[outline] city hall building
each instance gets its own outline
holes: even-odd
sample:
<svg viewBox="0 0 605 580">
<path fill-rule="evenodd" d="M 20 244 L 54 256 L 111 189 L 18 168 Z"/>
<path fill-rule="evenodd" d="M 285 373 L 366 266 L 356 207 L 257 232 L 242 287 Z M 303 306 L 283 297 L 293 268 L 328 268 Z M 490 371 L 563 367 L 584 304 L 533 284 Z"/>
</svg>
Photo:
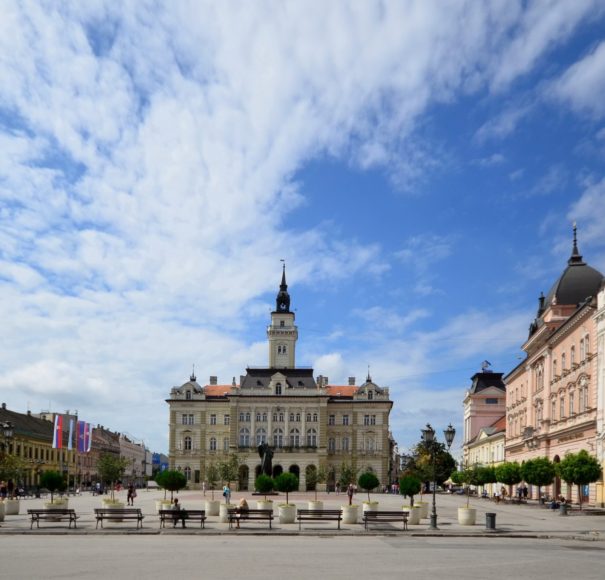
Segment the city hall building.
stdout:
<svg viewBox="0 0 605 580">
<path fill-rule="evenodd" d="M 254 490 L 254 481 L 260 470 L 259 444 L 268 443 L 273 451 L 272 467 L 274 477 L 285 471 L 294 473 L 299 479 L 299 490 L 307 490 L 307 474 L 323 466 L 329 474 L 327 486 L 334 489 L 343 462 L 360 471 L 372 469 L 382 485 L 390 483 L 395 444 L 389 433 L 389 416 L 392 405 L 388 388 L 376 385 L 369 375 L 363 385 L 356 385 L 355 377 L 350 377 L 347 385 L 330 385 L 327 377 L 314 377 L 313 368 L 296 367 L 296 350 L 298 331 L 290 302 L 284 267 L 282 279 L 267 334 L 269 355 L 267 366 L 246 369 L 238 384 L 234 378 L 231 384 L 218 384 L 217 376 L 210 376 L 209 383 L 202 387 L 193 374 L 185 384 L 173 388 L 167 401 L 170 409 L 169 428 L 169 462 L 171 468 L 181 470 L 187 478 L 191 488 L 200 488 L 209 465 L 224 461 L 232 454 L 236 454 L 240 462 L 238 484 L 240 490 Z"/>
</svg>

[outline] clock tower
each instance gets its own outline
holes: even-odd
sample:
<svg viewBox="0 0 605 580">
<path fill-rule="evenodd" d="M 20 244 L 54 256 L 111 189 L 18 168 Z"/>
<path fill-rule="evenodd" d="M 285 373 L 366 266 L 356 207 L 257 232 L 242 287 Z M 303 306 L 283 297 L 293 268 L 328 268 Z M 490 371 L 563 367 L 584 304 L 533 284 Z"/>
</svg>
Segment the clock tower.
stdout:
<svg viewBox="0 0 605 580">
<path fill-rule="evenodd" d="M 271 324 L 267 330 L 267 335 L 269 343 L 269 368 L 295 368 L 295 348 L 298 335 L 298 330 L 294 323 L 295 319 L 295 314 L 290 311 L 290 296 L 287 289 L 285 270 L 285 265 L 284 263 L 280 288 L 276 298 L 276 308 L 271 314 Z"/>
</svg>

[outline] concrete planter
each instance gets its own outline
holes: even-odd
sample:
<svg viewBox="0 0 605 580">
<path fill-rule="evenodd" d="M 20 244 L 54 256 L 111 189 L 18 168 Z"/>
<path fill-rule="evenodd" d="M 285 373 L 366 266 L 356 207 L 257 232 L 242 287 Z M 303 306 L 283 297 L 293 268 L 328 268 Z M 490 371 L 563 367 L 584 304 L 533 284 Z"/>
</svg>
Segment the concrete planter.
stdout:
<svg viewBox="0 0 605 580">
<path fill-rule="evenodd" d="M 69 500 L 66 498 L 56 498 L 48 502 L 44 502 L 44 507 L 47 509 L 68 509 Z"/>
<path fill-rule="evenodd" d="M 5 520 L 5 507 L 4 502 L 0 501 L 0 522 Z"/>
<path fill-rule="evenodd" d="M 20 499 L 6 499 L 4 501 L 5 515 L 18 515 L 20 507 Z"/>
<path fill-rule="evenodd" d="M 228 523 L 229 519 L 228 518 L 228 510 L 231 509 L 235 509 L 237 506 L 233 504 L 220 503 L 219 506 L 219 522 L 224 523 Z"/>
<path fill-rule="evenodd" d="M 467 525 L 471 526 L 476 524 L 476 509 L 474 508 L 458 507 L 458 523 L 461 525 Z"/>
<path fill-rule="evenodd" d="M 421 511 L 420 519 L 424 519 L 428 518 L 429 514 L 429 504 L 428 502 L 424 502 L 420 501 L 422 502 L 416 502 L 415 505 L 416 506 L 420 507 Z"/>
<path fill-rule="evenodd" d="M 374 501 L 369 501 L 371 502 L 364 501 L 362 504 L 362 510 L 364 514 L 367 511 L 378 511 L 379 503 L 380 502 Z"/>
<path fill-rule="evenodd" d="M 345 505 L 341 507 L 343 518 L 342 522 L 346 524 L 358 523 L 358 511 L 359 505 Z"/>
<path fill-rule="evenodd" d="M 121 509 L 125 507 L 125 503 L 117 500 L 106 499 L 102 499 L 102 507 L 108 509 L 114 508 Z M 124 518 L 118 517 L 108 518 L 108 521 L 122 522 Z"/>
<path fill-rule="evenodd" d="M 210 499 L 205 501 L 205 506 L 206 516 L 219 516 L 220 512 L 220 507 L 221 503 L 220 500 L 212 500 Z"/>
<path fill-rule="evenodd" d="M 403 506 L 403 511 L 409 511 L 408 520 L 408 524 L 413 525 L 417 525 L 420 523 L 421 515 L 421 507 L 416 505 L 414 506 Z"/>
<path fill-rule="evenodd" d="M 281 504 L 278 506 L 279 520 L 280 524 L 287 524 L 295 522 L 296 512 L 296 506 L 292 504 Z"/>
<path fill-rule="evenodd" d="M 171 509 L 172 504 L 170 500 L 157 500 L 155 501 L 156 511 Z"/>
<path fill-rule="evenodd" d="M 272 510 L 273 512 L 273 501 L 271 500 L 257 500 L 257 509 Z"/>
<path fill-rule="evenodd" d="M 309 500 L 308 503 L 308 509 L 311 510 L 319 510 L 323 509 L 323 501 L 319 500 Z"/>
</svg>

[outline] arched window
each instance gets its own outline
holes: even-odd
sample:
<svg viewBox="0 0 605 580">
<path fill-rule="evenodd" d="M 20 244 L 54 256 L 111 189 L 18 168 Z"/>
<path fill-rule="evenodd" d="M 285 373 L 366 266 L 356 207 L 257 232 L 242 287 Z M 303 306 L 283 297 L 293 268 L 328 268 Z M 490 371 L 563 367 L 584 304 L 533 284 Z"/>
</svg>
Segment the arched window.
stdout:
<svg viewBox="0 0 605 580">
<path fill-rule="evenodd" d="M 190 451 L 192 448 L 192 440 L 190 436 L 186 436 L 184 439 L 184 448 L 186 451 Z"/>
<path fill-rule="evenodd" d="M 261 413 L 259 412 L 257 413 L 256 414 L 256 422 L 261 422 Z"/>
<path fill-rule="evenodd" d="M 210 440 L 210 451 L 216 451 L 217 449 L 217 441 L 215 437 L 211 437 Z"/>
<path fill-rule="evenodd" d="M 584 339 L 585 343 L 586 356 L 588 356 L 591 354 L 590 351 L 590 344 L 589 335 L 587 334 Z"/>
<path fill-rule="evenodd" d="M 282 385 L 281 383 L 277 383 L 275 387 L 275 394 L 277 395 L 281 395 L 282 393 Z"/>
<path fill-rule="evenodd" d="M 569 396 L 569 414 L 571 418 L 575 413 L 574 404 L 574 394 L 572 391 Z"/>
<path fill-rule="evenodd" d="M 375 442 L 373 438 L 371 437 L 367 437 L 365 443 L 365 447 L 367 451 L 372 452 L 375 450 Z"/>
<path fill-rule="evenodd" d="M 586 355 L 585 344 L 583 337 L 580 341 L 580 361 L 584 361 Z"/>
<path fill-rule="evenodd" d="M 267 414 L 268 413 L 264 412 L 262 414 L 262 422 L 267 422 Z"/>
<path fill-rule="evenodd" d="M 256 431 L 256 445 L 260 445 L 267 442 L 267 438 L 266 431 L 264 428 L 258 428 Z"/>
<path fill-rule="evenodd" d="M 315 429 L 309 429 L 307 432 L 307 446 L 310 446 L 315 447 L 317 444 L 317 433 Z"/>
<path fill-rule="evenodd" d="M 296 413 L 296 422 L 300 422 L 301 418 L 301 414 L 300 413 Z"/>
<path fill-rule="evenodd" d="M 283 430 L 280 428 L 273 430 L 273 443 L 274 447 L 279 448 L 283 447 Z"/>
<path fill-rule="evenodd" d="M 290 422 L 294 422 L 294 413 L 290 413 L 289 416 L 289 420 Z"/>
<path fill-rule="evenodd" d="M 284 422 L 284 414 L 285 413 L 281 412 L 279 414 L 279 422 Z"/>
<path fill-rule="evenodd" d="M 570 364 L 572 369 L 575 363 L 575 346 L 571 346 L 570 351 Z"/>
<path fill-rule="evenodd" d="M 311 415 L 312 414 L 308 413 L 306 415 L 306 420 L 307 422 L 311 422 Z"/>
<path fill-rule="evenodd" d="M 239 434 L 239 446 L 242 447 L 249 447 L 250 443 L 250 433 L 249 429 L 245 428 L 241 428 Z"/>
<path fill-rule="evenodd" d="M 561 369 L 562 371 L 566 370 L 566 355 L 564 352 L 561 356 Z"/>
<path fill-rule="evenodd" d="M 245 416 L 245 420 L 246 422 L 250 422 L 251 416 L 250 412 L 246 412 Z"/>
<path fill-rule="evenodd" d="M 184 474 L 187 481 L 190 481 L 191 479 L 191 468 L 188 466 L 187 465 L 184 469 Z"/>
<path fill-rule="evenodd" d="M 292 429 L 290 432 L 290 446 L 295 447 L 299 447 L 300 445 L 300 433 L 298 429 Z"/>
<path fill-rule="evenodd" d="M 552 366 L 553 380 L 557 375 L 557 360 L 555 359 L 554 358 L 552 362 Z"/>
<path fill-rule="evenodd" d="M 315 413 L 313 415 L 313 422 L 317 422 L 318 420 L 318 415 L 319 414 Z"/>
</svg>

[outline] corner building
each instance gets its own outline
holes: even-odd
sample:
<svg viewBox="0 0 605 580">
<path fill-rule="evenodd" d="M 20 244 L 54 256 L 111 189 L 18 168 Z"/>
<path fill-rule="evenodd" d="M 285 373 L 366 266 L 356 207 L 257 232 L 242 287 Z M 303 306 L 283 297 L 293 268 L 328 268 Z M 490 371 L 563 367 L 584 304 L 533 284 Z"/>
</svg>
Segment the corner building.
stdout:
<svg viewBox="0 0 605 580">
<path fill-rule="evenodd" d="M 596 457 L 597 409 L 597 358 L 596 354 L 597 334 L 596 316 L 597 312 L 597 296 L 604 282 L 603 275 L 585 263 L 578 250 L 576 230 L 574 225 L 573 248 L 567 266 L 545 297 L 540 295 L 537 315 L 530 326 L 528 339 L 522 347 L 526 354 L 525 360 L 504 377 L 506 388 L 506 460 L 519 462 L 544 456 L 557 463 L 568 453 L 577 453 L 581 448 Z M 554 496 L 563 495 L 574 502 L 578 501 L 576 486 L 570 486 L 556 478 L 554 484 L 545 491 Z M 593 503 L 602 502 L 602 482 L 585 487 L 582 491 L 583 501 Z"/>
<path fill-rule="evenodd" d="M 231 454 L 237 454 L 240 463 L 238 485 L 239 490 L 253 490 L 255 478 L 260 472 L 260 459 L 256 447 L 267 442 L 273 449 L 273 477 L 287 470 L 299 477 L 299 491 L 307 490 L 307 473 L 324 465 L 329 472 L 328 489 L 334 489 L 343 462 L 360 470 L 371 469 L 378 477 L 381 485 L 388 484 L 391 470 L 393 441 L 389 432 L 389 416 L 392 405 L 388 389 L 377 386 L 369 375 L 363 385 L 357 386 L 354 377 L 350 377 L 347 385 L 330 385 L 327 377 L 314 377 L 313 368 L 296 367 L 296 346 L 298 335 L 294 313 L 290 308 L 290 298 L 284 269 L 276 303 L 267 332 L 268 346 L 268 367 L 248 368 L 237 384 L 234 376 L 231 384 L 218 384 L 217 376 L 211 376 L 208 385 L 201 386 L 194 375 L 184 385 L 172 388 L 168 402 L 170 409 L 169 432 L 169 462 L 171 468 L 181 470 L 188 480 L 191 488 L 199 488 L 205 479 L 208 466 L 226 459 Z"/>
</svg>

